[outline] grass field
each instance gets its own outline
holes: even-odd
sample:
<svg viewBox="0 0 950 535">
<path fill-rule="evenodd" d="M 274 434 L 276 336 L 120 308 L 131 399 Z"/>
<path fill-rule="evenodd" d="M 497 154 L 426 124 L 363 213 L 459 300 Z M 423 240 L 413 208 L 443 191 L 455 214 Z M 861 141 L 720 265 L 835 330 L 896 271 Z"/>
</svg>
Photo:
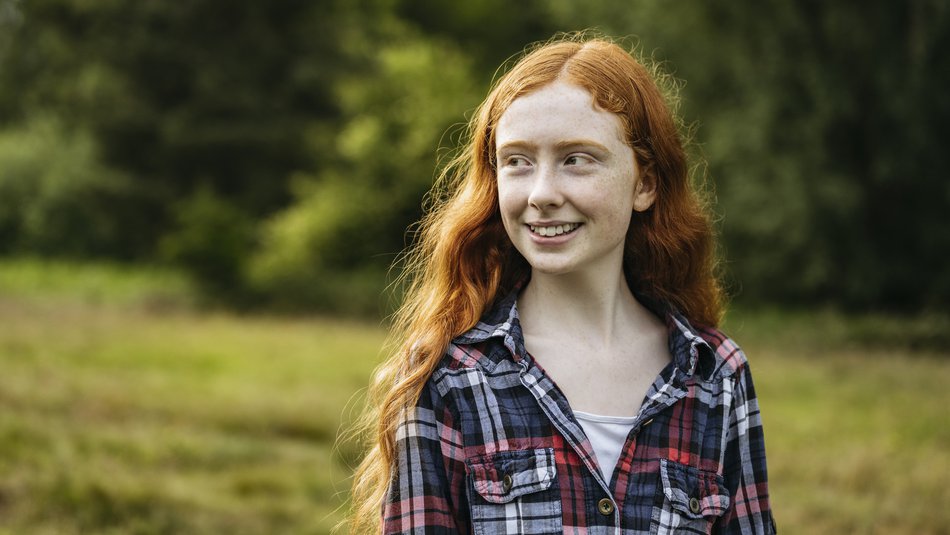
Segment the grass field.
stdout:
<svg viewBox="0 0 950 535">
<path fill-rule="evenodd" d="M 352 417 L 356 392 L 364 386 L 385 334 L 375 325 L 322 318 L 283 318 L 200 312 L 191 307 L 187 285 L 162 273 L 146 275 L 103 267 L 88 268 L 0 264 L 0 534 L 327 533 L 336 522 L 348 488 L 349 465 L 357 454 L 351 446 L 334 446 L 340 426 Z M 746 311 L 730 316 L 727 327 L 750 355 L 765 421 L 773 505 L 781 533 L 950 533 L 950 416 L 950 355 L 940 352 L 941 319 L 917 350 L 912 342 L 876 340 L 867 332 L 905 331 L 882 319 L 849 320 L 829 313 L 795 315 Z"/>
<path fill-rule="evenodd" d="M 744 345 L 753 368 L 765 426 L 772 500 L 780 533 L 823 533 L 950 534 L 950 487 L 947 483 L 950 465 L 950 355 L 894 349 L 871 350 L 859 348 L 797 350 L 791 345 L 774 345 L 757 341 Z"/>
</svg>

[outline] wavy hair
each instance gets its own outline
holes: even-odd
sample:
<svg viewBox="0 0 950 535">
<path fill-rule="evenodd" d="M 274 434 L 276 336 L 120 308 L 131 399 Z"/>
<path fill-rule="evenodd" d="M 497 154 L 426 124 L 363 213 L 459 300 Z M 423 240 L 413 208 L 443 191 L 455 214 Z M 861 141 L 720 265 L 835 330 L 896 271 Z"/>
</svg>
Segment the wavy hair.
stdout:
<svg viewBox="0 0 950 535">
<path fill-rule="evenodd" d="M 450 341 L 475 325 L 487 308 L 530 274 L 530 267 L 510 242 L 499 214 L 495 164 L 495 133 L 500 117 L 515 99 L 560 79 L 589 90 L 597 107 L 619 116 L 643 178 L 655 181 L 657 191 L 654 205 L 644 212 L 632 212 L 624 256 L 624 271 L 628 284 L 638 296 L 675 307 L 693 322 L 714 327 L 722 316 L 721 289 L 715 270 L 715 243 L 705 204 L 692 186 L 680 126 L 658 84 L 672 88 L 668 78 L 648 68 L 620 46 L 603 38 L 573 33 L 533 47 L 498 80 L 468 125 L 465 148 L 444 168 L 430 194 L 414 245 L 404 253 L 401 280 L 406 289 L 403 303 L 395 315 L 391 331 L 391 354 L 374 375 L 360 429 L 367 440 L 368 452 L 355 473 L 349 522 L 350 533 L 379 532 L 382 506 L 394 466 L 395 436 L 403 410 L 414 405 Z"/>
</svg>

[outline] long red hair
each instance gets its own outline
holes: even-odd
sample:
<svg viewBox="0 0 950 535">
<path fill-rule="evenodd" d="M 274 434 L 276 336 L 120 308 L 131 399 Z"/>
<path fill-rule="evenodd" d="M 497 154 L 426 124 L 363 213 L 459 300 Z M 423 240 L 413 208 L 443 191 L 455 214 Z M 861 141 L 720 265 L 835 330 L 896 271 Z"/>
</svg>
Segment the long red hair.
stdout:
<svg viewBox="0 0 950 535">
<path fill-rule="evenodd" d="M 512 245 L 500 220 L 495 170 L 495 130 L 502 114 L 515 99 L 560 79 L 589 90 L 597 106 L 621 117 L 627 142 L 633 148 L 642 177 L 656 182 L 657 194 L 653 207 L 644 212 L 633 212 L 625 248 L 624 273 L 632 290 L 644 298 L 674 306 L 693 322 L 711 326 L 718 324 L 722 309 L 720 284 L 716 276 L 713 233 L 706 207 L 692 186 L 679 126 L 658 85 L 667 79 L 647 68 L 621 47 L 605 39 L 577 35 L 562 37 L 535 47 L 499 79 L 469 124 L 466 148 L 445 168 L 433 188 L 413 246 L 405 253 L 402 279 L 406 287 L 404 301 L 393 319 L 391 355 L 376 371 L 362 423 L 369 440 L 369 450 L 355 473 L 350 531 L 354 533 L 379 532 L 381 508 L 393 469 L 396 431 L 403 409 L 413 406 L 451 339 L 473 327 L 492 302 L 530 274 L 530 267 Z"/>
</svg>

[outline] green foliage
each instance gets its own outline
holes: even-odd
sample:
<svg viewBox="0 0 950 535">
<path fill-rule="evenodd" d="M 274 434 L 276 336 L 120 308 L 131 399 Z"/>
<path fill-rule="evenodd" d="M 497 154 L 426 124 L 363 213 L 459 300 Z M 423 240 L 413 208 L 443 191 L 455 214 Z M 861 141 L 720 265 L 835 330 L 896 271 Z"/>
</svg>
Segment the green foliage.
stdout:
<svg viewBox="0 0 950 535">
<path fill-rule="evenodd" d="M 101 164 L 97 157 L 97 148 L 94 140 L 87 132 L 64 129 L 60 122 L 50 117 L 38 116 L 19 128 L 13 128 L 0 132 L 0 245 L 5 253 L 20 253 L 59 256 L 85 257 L 110 255 L 120 257 L 134 247 L 121 227 L 122 215 L 132 215 L 136 203 L 141 199 L 126 176 Z M 126 208 L 118 214 L 111 211 L 123 202 Z"/>
<path fill-rule="evenodd" d="M 552 0 L 520 0 L 515 10 L 507 0 L 484 0 L 462 3 L 443 0 L 403 0 L 398 2 L 396 13 L 424 33 L 440 40 L 454 42 L 476 66 L 478 73 L 486 79 L 492 75 L 501 63 L 522 50 L 530 43 L 549 39 L 555 31 L 575 26 L 574 22 L 568 18 L 559 17 L 551 8 Z"/>
<path fill-rule="evenodd" d="M 386 270 L 403 246 L 406 226 L 421 216 L 421 199 L 430 186 L 436 162 L 436 150 L 446 129 L 459 118 L 459 110 L 474 108 L 478 98 L 471 69 L 464 55 L 447 43 L 430 41 L 407 34 L 404 38 L 375 51 L 374 71 L 345 79 L 337 90 L 346 120 L 335 139 L 339 162 L 318 176 L 297 175 L 294 183 L 296 202 L 265 225 L 262 245 L 254 260 L 250 275 L 254 288 L 271 295 L 284 305 L 316 304 L 325 309 L 379 313 L 386 305 L 380 296 L 386 277 Z"/>
<path fill-rule="evenodd" d="M 708 171 L 717 187 L 723 240 L 737 292 L 742 300 L 794 303 L 832 303 L 852 307 L 913 308 L 950 306 L 950 234 L 950 227 L 940 215 L 950 200 L 950 188 L 942 175 L 948 161 L 943 146 L 950 137 L 950 97 L 941 81 L 950 70 L 950 61 L 943 51 L 950 37 L 950 8 L 940 0 L 926 0 L 912 3 L 810 4 L 783 2 L 677 3 L 593 1 L 580 6 L 569 2 L 552 2 L 560 18 L 601 26 L 614 34 L 637 34 L 646 48 L 687 81 L 683 93 L 687 118 L 700 121 L 697 139 L 709 162 Z"/>
<path fill-rule="evenodd" d="M 164 259 L 179 266 L 194 277 L 204 290 L 217 297 L 233 294 L 241 282 L 244 262 L 252 245 L 252 225 L 249 217 L 232 204 L 207 189 L 203 189 L 178 204 L 172 209 L 174 225 L 173 230 L 162 239 L 161 252 Z"/>
<path fill-rule="evenodd" d="M 256 293 L 270 296 L 272 302 L 282 308 L 298 309 L 310 307 L 354 313 L 379 312 L 381 301 L 379 297 L 384 279 L 384 261 L 370 262 L 365 237 L 371 228 L 374 217 L 370 210 L 378 196 L 363 188 L 349 188 L 333 182 L 318 184 L 307 181 L 298 188 L 301 200 L 290 209 L 278 215 L 266 225 L 262 249 L 252 260 L 248 274 L 249 284 Z"/>
<path fill-rule="evenodd" d="M 111 219 L 127 240 L 142 244 L 128 254 L 143 258 L 155 257 L 158 240 L 175 224 L 167 210 L 206 185 L 249 215 L 260 219 L 288 202 L 286 177 L 298 169 L 320 167 L 334 158 L 331 152 L 306 147 L 306 140 L 317 144 L 335 129 L 338 112 L 331 92 L 339 75 L 360 69 L 358 62 L 347 59 L 349 48 L 367 38 L 363 29 L 353 24 L 363 9 L 378 11 L 383 22 L 385 3 L 337 1 L 314 3 L 287 1 L 233 4 L 210 0 L 183 3 L 87 2 L 80 0 L 60 0 L 45 2 L 4 3 L 4 8 L 18 13 L 8 25 L 9 44 L 0 59 L 0 122 L 22 122 L 39 113 L 47 113 L 90 134 L 100 149 L 102 163 L 134 179 L 136 193 L 145 195 L 150 216 L 145 223 L 120 219 L 121 205 L 103 211 L 102 218 Z"/>
<path fill-rule="evenodd" d="M 684 80 L 682 108 L 688 122 L 697 121 L 695 152 L 705 154 L 709 181 L 715 185 L 727 270 L 738 300 L 902 310 L 946 309 L 950 300 L 950 229 L 945 216 L 950 187 L 944 178 L 950 129 L 950 93 L 943 90 L 949 72 L 950 8 L 940 0 L 816 5 L 775 1 L 718 3 L 696 2 L 528 0 L 512 11 L 502 0 L 469 3 L 395 0 L 239 3 L 204 0 L 182 3 L 0 0 L 0 252 L 145 260 L 175 259 L 218 295 L 258 292 L 263 302 L 351 311 L 378 310 L 385 269 L 406 243 L 405 229 L 419 218 L 421 200 L 437 167 L 436 150 L 454 150 L 461 124 L 484 94 L 498 64 L 534 40 L 549 38 L 555 31 L 596 27 L 617 36 L 636 35 L 643 49 Z"/>
</svg>

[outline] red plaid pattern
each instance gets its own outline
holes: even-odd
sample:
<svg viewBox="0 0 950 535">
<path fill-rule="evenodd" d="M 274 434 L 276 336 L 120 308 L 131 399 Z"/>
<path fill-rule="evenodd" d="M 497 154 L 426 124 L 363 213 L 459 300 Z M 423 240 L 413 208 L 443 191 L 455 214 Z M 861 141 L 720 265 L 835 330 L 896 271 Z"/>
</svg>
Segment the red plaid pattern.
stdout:
<svg viewBox="0 0 950 535">
<path fill-rule="evenodd" d="M 739 347 L 715 329 L 695 329 L 677 312 L 666 313 L 672 361 L 651 385 L 609 482 L 601 476 L 593 450 L 564 396 L 525 351 L 513 293 L 496 305 L 475 328 L 453 340 L 415 407 L 407 412 L 397 432 L 397 460 L 383 513 L 384 533 L 554 534 L 727 533 L 755 534 L 776 532 L 769 502 L 764 443 L 760 415 L 748 364 Z"/>
</svg>

